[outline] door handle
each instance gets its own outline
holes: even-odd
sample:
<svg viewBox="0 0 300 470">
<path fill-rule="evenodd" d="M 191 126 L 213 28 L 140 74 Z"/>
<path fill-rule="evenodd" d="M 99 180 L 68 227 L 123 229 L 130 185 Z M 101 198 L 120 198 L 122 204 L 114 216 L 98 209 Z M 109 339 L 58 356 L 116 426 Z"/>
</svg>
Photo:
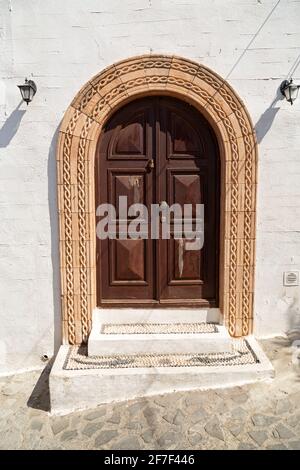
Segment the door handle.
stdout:
<svg viewBox="0 0 300 470">
<path fill-rule="evenodd" d="M 147 163 L 147 167 L 149 171 L 150 170 L 154 169 L 155 165 L 154 159 L 149 159 Z"/>
</svg>

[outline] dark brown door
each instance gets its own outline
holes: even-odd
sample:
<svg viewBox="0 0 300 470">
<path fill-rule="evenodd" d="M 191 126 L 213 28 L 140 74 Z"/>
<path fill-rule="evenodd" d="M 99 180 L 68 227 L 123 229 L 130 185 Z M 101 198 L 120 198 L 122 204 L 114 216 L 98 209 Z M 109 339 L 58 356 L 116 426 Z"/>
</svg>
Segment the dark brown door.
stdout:
<svg viewBox="0 0 300 470">
<path fill-rule="evenodd" d="M 186 249 L 190 240 L 186 235 L 176 240 L 176 216 L 171 215 L 170 238 L 153 240 L 149 236 L 151 229 L 150 216 L 147 238 L 130 239 L 124 233 L 135 217 L 116 212 L 117 239 L 97 240 L 97 285 L 98 305 L 105 304 L 124 305 L 217 306 L 218 276 L 218 249 L 219 187 L 218 152 L 214 136 L 206 120 L 192 107 L 175 99 L 164 97 L 149 97 L 131 103 L 120 110 L 108 123 L 102 133 L 99 143 L 96 162 L 96 207 L 101 203 L 109 203 L 118 207 L 119 196 L 127 196 L 128 206 L 134 203 L 143 203 L 151 214 L 151 204 L 160 204 L 164 201 L 170 206 L 175 203 L 180 205 L 193 204 L 190 222 L 194 230 L 196 223 L 195 204 L 204 204 L 204 244 L 201 250 Z"/>
</svg>

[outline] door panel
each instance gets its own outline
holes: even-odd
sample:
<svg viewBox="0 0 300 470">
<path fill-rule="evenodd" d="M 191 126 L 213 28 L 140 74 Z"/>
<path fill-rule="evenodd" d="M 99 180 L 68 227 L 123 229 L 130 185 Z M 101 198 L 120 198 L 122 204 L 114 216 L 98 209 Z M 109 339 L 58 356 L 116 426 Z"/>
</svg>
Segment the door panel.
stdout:
<svg viewBox="0 0 300 470">
<path fill-rule="evenodd" d="M 203 153 L 203 148 L 201 139 L 196 130 L 192 125 L 183 118 L 174 112 L 170 112 L 167 117 L 169 125 L 168 144 L 168 158 L 191 158 L 200 157 Z"/>
<path fill-rule="evenodd" d="M 135 204 L 146 204 L 146 199 L 147 189 L 146 185 L 147 175 L 145 169 L 132 169 L 131 171 L 129 170 L 117 171 L 119 170 L 109 170 L 108 175 L 110 182 L 110 187 L 109 202 L 113 204 L 116 208 L 116 213 L 119 218 L 119 207 L 117 203 L 120 197 L 124 196 L 127 197 L 128 206 Z M 127 217 L 130 218 L 130 217 L 127 213 Z"/>
<path fill-rule="evenodd" d="M 113 241 L 110 245 L 112 249 L 112 256 L 110 262 L 111 267 L 113 267 L 112 274 L 112 285 L 123 283 L 127 285 L 129 281 L 132 284 L 147 284 L 146 280 L 145 263 L 146 256 L 145 255 L 145 249 L 146 241 L 142 239 L 135 240 L 131 239 L 122 240 L 121 238 Z"/>
<path fill-rule="evenodd" d="M 168 248 L 170 251 L 169 261 L 169 285 L 181 285 L 202 284 L 201 277 L 201 263 L 200 250 L 186 250 L 186 243 L 193 243 L 193 239 L 184 238 L 176 239 L 171 237 Z M 173 277 L 170 276 L 173 272 Z"/>
<path fill-rule="evenodd" d="M 178 239 L 172 232 L 170 240 L 160 240 L 161 263 L 160 282 L 160 301 L 169 301 L 177 299 L 178 302 L 189 300 L 197 301 L 202 305 L 213 305 L 217 302 L 218 252 L 218 209 L 217 204 L 218 196 L 218 162 L 215 142 L 208 125 L 192 107 L 162 98 L 159 107 L 159 120 L 163 125 L 160 138 L 162 142 L 166 137 L 166 145 L 161 145 L 159 157 L 160 173 L 160 197 L 170 205 L 177 203 L 181 205 L 192 204 L 192 212 L 190 222 L 192 229 L 196 229 L 196 204 L 204 204 L 205 219 L 204 234 L 204 247 L 200 250 L 187 250 L 187 243 L 192 241 L 184 236 Z"/>
<path fill-rule="evenodd" d="M 169 200 L 171 205 L 175 203 L 180 205 L 183 211 L 185 204 L 192 204 L 192 217 L 196 218 L 196 204 L 201 204 L 203 201 L 203 197 L 201 197 L 201 191 L 203 188 L 202 179 L 199 171 L 187 170 L 184 175 L 182 169 L 178 170 L 172 170 L 168 169 L 167 173 L 169 192 Z"/>
<path fill-rule="evenodd" d="M 123 109 L 108 123 L 101 137 L 96 161 L 97 181 L 96 191 L 97 203 L 111 203 L 116 209 L 116 239 L 97 240 L 98 263 L 97 268 L 97 289 L 98 305 L 105 301 L 126 300 L 150 300 L 155 298 L 153 274 L 154 270 L 153 259 L 154 244 L 151 240 L 137 239 L 139 240 L 126 239 L 128 230 L 135 217 L 129 216 L 127 209 L 123 215 L 119 211 L 119 196 L 127 196 L 128 207 L 135 203 L 144 204 L 149 208 L 153 200 L 154 174 L 148 171 L 147 162 L 152 156 L 152 146 L 153 108 L 150 102 L 140 102 Z"/>
<path fill-rule="evenodd" d="M 134 117 L 131 122 L 121 128 L 118 133 L 115 140 L 113 141 L 112 154 L 116 156 L 125 155 L 145 155 L 145 148 L 146 140 L 145 136 L 146 126 L 146 118 L 145 114 L 141 114 Z"/>
<path fill-rule="evenodd" d="M 196 204 L 205 204 L 204 245 L 203 249 L 189 250 L 191 233 L 178 234 L 178 214 L 171 213 L 170 238 L 165 240 L 137 239 L 126 239 L 124 233 L 136 217 L 116 212 L 116 240 L 97 240 L 97 289 L 98 303 L 128 305 L 133 304 L 144 305 L 217 305 L 218 279 L 219 172 L 217 144 L 209 125 L 193 107 L 174 99 L 163 97 L 150 97 L 132 102 L 119 111 L 106 125 L 99 142 L 96 163 L 96 204 L 108 202 L 118 207 L 118 196 L 127 196 L 129 206 L 135 203 L 145 204 L 150 215 L 152 202 L 158 204 L 165 200 L 169 206 L 177 202 L 183 209 L 184 204 L 193 204 L 189 222 L 194 232 L 197 221 Z M 147 233 L 151 233 L 150 219 Z"/>
<path fill-rule="evenodd" d="M 149 125 L 151 117 L 151 108 L 147 108 L 143 109 L 139 112 L 134 112 L 129 116 L 127 112 L 123 122 L 124 123 L 115 123 L 115 129 L 111 129 L 109 132 L 110 136 L 109 149 L 108 147 L 107 158 L 120 160 L 125 159 L 147 159 L 147 155 L 151 141 L 151 129 L 149 129 Z"/>
</svg>

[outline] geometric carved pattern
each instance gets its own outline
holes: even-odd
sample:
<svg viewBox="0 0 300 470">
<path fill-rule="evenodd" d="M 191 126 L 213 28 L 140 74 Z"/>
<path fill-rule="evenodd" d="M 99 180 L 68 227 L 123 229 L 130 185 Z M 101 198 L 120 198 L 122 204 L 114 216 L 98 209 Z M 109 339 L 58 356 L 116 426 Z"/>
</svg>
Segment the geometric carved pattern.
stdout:
<svg viewBox="0 0 300 470">
<path fill-rule="evenodd" d="M 253 309 L 255 226 L 257 147 L 253 126 L 243 103 L 226 81 L 208 68 L 186 59 L 174 56 L 156 55 L 145 55 L 116 63 L 97 75 L 81 89 L 66 112 L 60 128 L 57 155 L 59 221 L 60 227 L 60 259 L 63 329 L 64 340 L 72 344 L 79 344 L 86 341 L 91 327 L 91 314 L 96 302 L 95 198 L 94 191 L 94 160 L 97 142 L 103 126 L 117 108 L 137 98 L 153 94 L 173 96 L 191 104 L 203 114 L 213 127 L 219 143 L 222 175 L 221 187 L 220 262 L 220 306 L 231 336 L 244 336 L 252 331 Z M 142 141 L 137 128 L 134 132 L 134 141 L 129 142 L 126 151 L 142 151 Z M 178 150 L 183 151 L 178 141 Z"/>
<path fill-rule="evenodd" d="M 137 280 L 139 281 L 144 280 L 144 240 L 116 240 L 116 258 L 115 262 L 116 270 L 116 281 Z M 118 262 L 119 259 L 122 260 L 122 263 Z"/>
<path fill-rule="evenodd" d="M 115 195 L 117 206 L 118 204 L 118 199 L 121 195 L 127 197 L 127 203 L 129 208 L 133 204 L 140 203 L 144 203 L 144 185 L 143 176 L 137 175 L 117 175 L 115 178 Z"/>
<path fill-rule="evenodd" d="M 189 203 L 193 205 L 193 209 L 195 209 L 195 204 L 200 204 L 201 200 L 200 192 L 199 175 L 174 175 L 174 202 L 179 204 L 182 206 Z"/>
</svg>

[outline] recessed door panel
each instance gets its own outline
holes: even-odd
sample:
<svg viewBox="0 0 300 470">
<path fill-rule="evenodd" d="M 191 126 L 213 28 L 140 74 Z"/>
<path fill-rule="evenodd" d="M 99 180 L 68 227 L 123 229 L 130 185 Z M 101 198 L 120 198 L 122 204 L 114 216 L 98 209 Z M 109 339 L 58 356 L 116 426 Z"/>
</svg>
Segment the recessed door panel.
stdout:
<svg viewBox="0 0 300 470">
<path fill-rule="evenodd" d="M 195 127 L 189 122 L 177 113 L 169 112 L 167 117 L 169 122 L 169 127 L 170 131 L 168 137 L 168 158 L 191 158 L 200 157 L 203 153 L 203 144 L 200 136 Z"/>
<path fill-rule="evenodd" d="M 143 109 L 140 109 L 135 112 L 134 110 L 126 116 L 123 122 L 118 119 L 118 115 L 112 120 L 109 131 L 106 131 L 109 136 L 109 143 L 107 146 L 106 151 L 108 160 L 125 160 L 130 159 L 131 162 L 134 158 L 138 160 L 146 160 L 149 148 L 149 144 L 151 144 L 151 130 L 149 127 L 149 122 L 151 118 L 151 107 L 147 106 Z"/>
<path fill-rule="evenodd" d="M 173 273 L 173 277 L 169 279 L 169 284 L 189 284 L 192 282 L 195 284 L 201 284 L 202 282 L 200 278 L 201 268 L 201 264 L 200 249 L 195 250 L 191 249 L 195 241 L 194 239 L 184 238 L 175 238 L 172 236 L 169 243 L 170 254 L 169 258 L 172 263 L 170 267 L 169 274 Z"/>
<path fill-rule="evenodd" d="M 123 239 L 116 239 L 111 244 L 111 258 L 109 263 L 112 267 L 112 277 L 111 284 L 129 283 L 132 284 L 145 284 L 146 280 L 145 263 L 146 259 L 145 246 L 146 242 L 142 239 L 135 240 L 131 239 L 121 240 Z"/>
<path fill-rule="evenodd" d="M 147 176 L 146 171 L 142 169 L 134 169 L 130 170 L 108 170 L 109 188 L 109 201 L 116 209 L 117 216 L 119 216 L 119 207 L 120 197 L 126 197 L 126 205 L 129 207 L 135 204 L 147 204 L 146 197 L 147 190 L 146 186 Z M 127 213 L 127 218 L 129 219 L 132 217 L 128 216 L 128 210 Z"/>
</svg>

